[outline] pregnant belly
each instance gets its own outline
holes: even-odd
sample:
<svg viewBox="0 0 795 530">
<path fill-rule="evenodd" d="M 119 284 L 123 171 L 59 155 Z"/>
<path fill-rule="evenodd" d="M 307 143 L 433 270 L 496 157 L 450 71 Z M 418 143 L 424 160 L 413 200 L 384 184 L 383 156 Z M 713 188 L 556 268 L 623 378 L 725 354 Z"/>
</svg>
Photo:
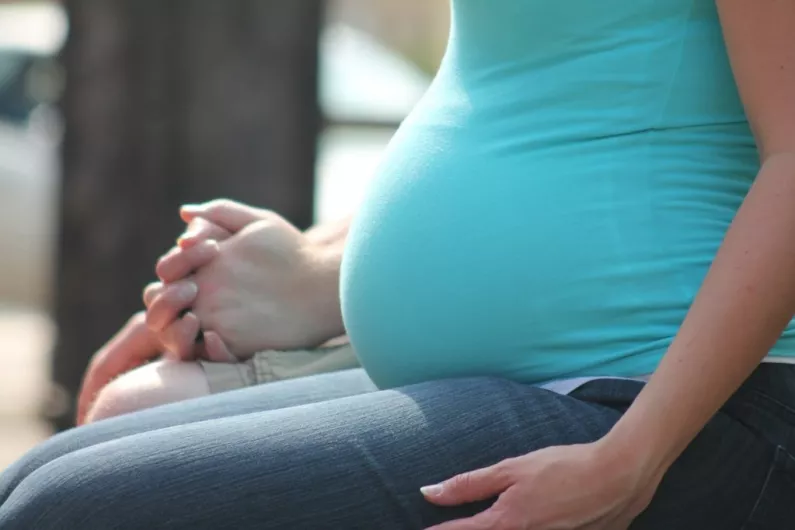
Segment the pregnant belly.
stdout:
<svg viewBox="0 0 795 530">
<path fill-rule="evenodd" d="M 576 375 L 625 375 L 620 370 L 648 373 L 673 337 L 709 262 L 709 251 L 702 260 L 671 261 L 672 247 L 651 215 L 648 193 L 620 171 L 604 167 L 602 179 L 594 176 L 609 159 L 553 156 L 493 157 L 475 147 L 453 146 L 413 135 L 411 140 L 398 136 L 372 185 L 351 230 L 343 263 L 341 292 L 345 325 L 364 367 L 379 386 L 387 387 L 446 377 L 494 374 L 532 383 Z M 614 364 L 631 357 L 640 360 L 619 370 Z"/>
</svg>

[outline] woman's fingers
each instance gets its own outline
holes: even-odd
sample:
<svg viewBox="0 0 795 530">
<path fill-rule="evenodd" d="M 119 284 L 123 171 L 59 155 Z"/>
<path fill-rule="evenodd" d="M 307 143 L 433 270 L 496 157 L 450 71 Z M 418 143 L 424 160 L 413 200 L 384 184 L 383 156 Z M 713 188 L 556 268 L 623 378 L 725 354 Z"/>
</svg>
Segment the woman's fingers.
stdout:
<svg viewBox="0 0 795 530">
<path fill-rule="evenodd" d="M 213 240 L 206 240 L 198 242 L 187 248 L 181 248 L 177 247 L 171 250 L 158 261 L 156 268 L 156 274 L 165 283 L 175 282 L 187 277 L 195 271 L 208 264 L 219 254 L 219 247 L 217 241 Z"/>
<path fill-rule="evenodd" d="M 145 307 L 149 308 L 152 302 L 165 290 L 166 286 L 161 282 L 153 282 L 146 286 L 143 292 L 143 300 Z"/>
<path fill-rule="evenodd" d="M 464 473 L 453 477 L 439 484 L 428 486 L 421 488 L 422 493 L 428 501 L 441 506 L 452 506 L 484 500 L 498 496 L 513 484 L 514 480 L 509 470 L 508 461 L 504 461 L 492 466 Z"/>
<path fill-rule="evenodd" d="M 189 224 L 186 231 L 177 240 L 178 246 L 183 249 L 191 248 L 201 241 L 211 240 L 220 241 L 228 239 L 232 234 L 227 230 L 205 219 L 196 217 Z"/>
<path fill-rule="evenodd" d="M 146 314 L 146 323 L 150 330 L 155 333 L 159 333 L 176 320 L 184 310 L 189 309 L 193 304 L 198 294 L 198 287 L 195 282 L 188 280 L 181 280 L 172 284 L 166 285 L 158 295 L 152 299 Z"/>
<path fill-rule="evenodd" d="M 77 425 L 83 423 L 96 396 L 102 388 L 115 378 L 140 365 L 159 356 L 162 350 L 156 338 L 146 326 L 144 313 L 138 313 L 129 320 L 125 326 L 94 355 L 84 377 L 78 399 Z"/>
<path fill-rule="evenodd" d="M 196 343 L 196 339 L 200 331 L 200 323 L 198 317 L 190 312 L 187 313 L 165 328 L 159 335 L 160 340 L 163 344 L 166 350 L 166 356 L 173 360 L 187 361 L 195 359 Z"/>
</svg>

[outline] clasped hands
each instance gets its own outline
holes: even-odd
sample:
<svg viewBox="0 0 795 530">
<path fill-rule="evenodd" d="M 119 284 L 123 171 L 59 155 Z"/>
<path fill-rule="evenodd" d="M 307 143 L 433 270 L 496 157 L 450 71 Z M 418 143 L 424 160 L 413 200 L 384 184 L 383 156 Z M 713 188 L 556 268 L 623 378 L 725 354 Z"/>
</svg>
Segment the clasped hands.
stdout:
<svg viewBox="0 0 795 530">
<path fill-rule="evenodd" d="M 175 246 L 158 261 L 156 268 L 159 281 L 148 286 L 143 293 L 147 311 L 135 314 L 120 331 L 93 356 L 86 371 L 78 400 L 77 423 L 83 424 L 97 395 L 108 383 L 137 367 L 164 356 L 169 359 L 186 361 L 200 359 L 222 362 L 239 362 L 262 350 L 275 349 L 285 350 L 313 347 L 342 334 L 338 286 L 340 249 L 310 238 L 277 214 L 227 200 L 217 200 L 204 204 L 183 207 L 180 214 L 188 227 Z"/>
<path fill-rule="evenodd" d="M 304 234 L 277 214 L 228 201 L 215 201 L 205 205 L 184 207 L 180 213 L 189 226 L 187 232 L 180 237 L 177 245 L 157 261 L 156 272 L 160 281 L 150 284 L 144 291 L 147 326 L 164 347 L 167 357 L 182 360 L 201 358 L 219 362 L 235 362 L 246 359 L 260 350 L 303 348 L 323 343 L 332 332 L 323 322 L 324 312 L 335 311 L 330 302 L 321 302 L 319 294 L 336 288 L 337 280 L 322 259 L 322 249 L 310 242 Z M 333 303 L 337 304 L 335 291 Z"/>
</svg>

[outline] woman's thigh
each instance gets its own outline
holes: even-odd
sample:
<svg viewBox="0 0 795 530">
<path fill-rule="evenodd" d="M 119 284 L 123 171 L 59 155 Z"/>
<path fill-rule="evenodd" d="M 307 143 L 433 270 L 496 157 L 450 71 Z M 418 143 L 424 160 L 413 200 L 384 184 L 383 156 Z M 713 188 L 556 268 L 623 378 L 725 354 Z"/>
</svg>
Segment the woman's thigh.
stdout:
<svg viewBox="0 0 795 530">
<path fill-rule="evenodd" d="M 278 382 L 168 405 L 110 419 L 62 433 L 39 445 L 0 475 L 0 504 L 4 501 L 19 482 L 40 467 L 53 460 L 71 452 L 112 440 L 169 427 L 231 416 L 271 410 L 328 400 L 375 391 L 376 387 L 362 369 L 357 369 Z"/>
<path fill-rule="evenodd" d="M 266 412 L 259 412 L 164 428 L 95 445 L 58 457 L 27 476 L 0 507 L 0 526 L 4 529 L 133 529 L 138 528 L 291 529 L 420 529 L 445 520 L 473 514 L 489 504 L 482 503 L 456 508 L 437 508 L 423 501 L 418 487 L 550 445 L 583 443 L 599 439 L 613 426 L 641 386 L 630 382 L 596 382 L 572 398 L 497 379 L 473 379 L 437 382 Z M 637 528 L 691 530 L 708 528 L 739 529 L 748 516 L 765 479 L 772 454 L 769 447 L 729 418 L 720 416 L 690 448 L 664 488 L 664 498 L 653 503 L 650 514 Z M 722 482 L 713 481 L 717 468 L 727 468 L 719 476 Z"/>
</svg>

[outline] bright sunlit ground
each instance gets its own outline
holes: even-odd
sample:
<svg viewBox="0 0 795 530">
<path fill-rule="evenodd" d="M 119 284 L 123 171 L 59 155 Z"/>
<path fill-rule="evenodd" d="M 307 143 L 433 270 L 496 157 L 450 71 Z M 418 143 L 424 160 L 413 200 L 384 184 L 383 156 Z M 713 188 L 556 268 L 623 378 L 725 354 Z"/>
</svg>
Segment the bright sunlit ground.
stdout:
<svg viewBox="0 0 795 530">
<path fill-rule="evenodd" d="M 30 448 L 49 435 L 48 426 L 37 419 L 38 409 L 47 390 L 48 359 L 51 345 L 54 335 L 50 322 L 40 314 L 27 312 L 5 310 L 0 307 L 0 470 L 5 468 Z"/>
</svg>

